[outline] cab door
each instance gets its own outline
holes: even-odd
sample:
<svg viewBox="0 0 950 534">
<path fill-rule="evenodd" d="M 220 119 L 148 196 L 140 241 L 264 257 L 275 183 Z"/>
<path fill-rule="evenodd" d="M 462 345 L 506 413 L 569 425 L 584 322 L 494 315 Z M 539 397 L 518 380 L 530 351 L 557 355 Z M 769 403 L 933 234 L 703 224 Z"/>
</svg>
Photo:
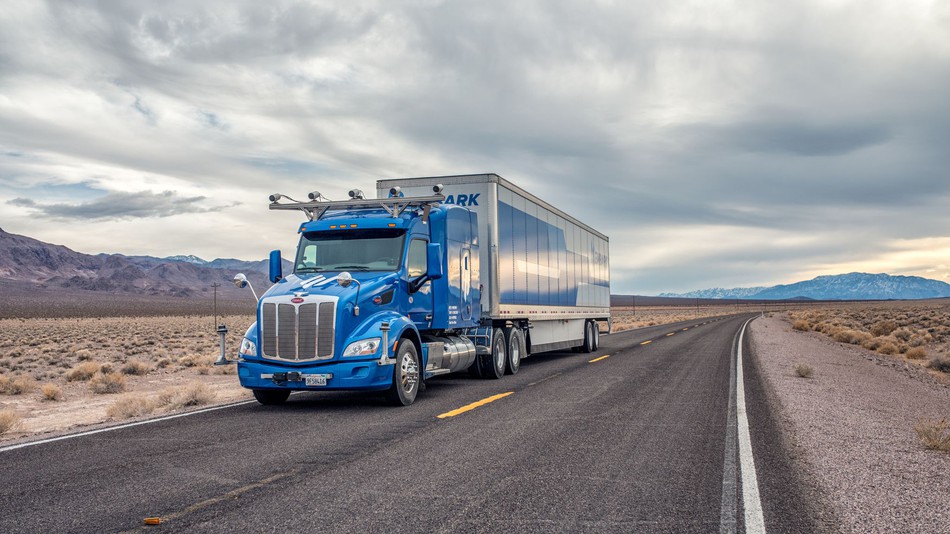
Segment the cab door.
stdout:
<svg viewBox="0 0 950 534">
<path fill-rule="evenodd" d="M 407 274 L 405 281 L 406 287 L 406 302 L 404 307 L 407 317 L 420 329 L 427 329 L 432 320 L 433 310 L 433 299 L 431 282 L 427 281 L 414 292 L 411 291 L 414 282 L 426 274 L 427 264 L 427 240 L 420 238 L 413 238 L 410 242 L 407 254 L 406 266 Z"/>
</svg>

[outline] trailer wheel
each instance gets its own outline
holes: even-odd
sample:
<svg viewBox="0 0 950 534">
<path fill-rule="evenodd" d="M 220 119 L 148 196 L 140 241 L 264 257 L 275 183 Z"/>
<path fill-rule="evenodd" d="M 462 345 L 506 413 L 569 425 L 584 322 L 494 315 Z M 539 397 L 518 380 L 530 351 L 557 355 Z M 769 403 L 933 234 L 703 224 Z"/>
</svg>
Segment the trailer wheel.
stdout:
<svg viewBox="0 0 950 534">
<path fill-rule="evenodd" d="M 520 368 L 520 360 L 526 356 L 526 345 L 523 333 L 519 327 L 505 328 L 505 336 L 507 343 L 507 373 L 513 375 L 517 373 Z"/>
<path fill-rule="evenodd" d="M 586 353 L 590 353 L 596 350 L 594 343 L 595 343 L 594 338 L 595 335 L 592 321 L 585 321 L 584 342 L 582 346 L 582 352 Z"/>
<path fill-rule="evenodd" d="M 396 359 L 393 372 L 393 382 L 387 393 L 388 400 L 395 406 L 407 406 L 413 403 L 418 393 L 420 380 L 419 359 L 414 343 L 408 340 L 402 340 L 398 345 Z"/>
<path fill-rule="evenodd" d="M 261 405 L 279 405 L 284 403 L 289 398 L 290 390 L 264 389 L 255 389 L 253 392 L 255 398 Z"/>
<path fill-rule="evenodd" d="M 492 331 L 492 338 L 491 353 L 482 355 L 479 359 L 481 374 L 482 378 L 497 379 L 504 377 L 507 360 L 507 343 L 504 330 L 497 328 Z"/>
<path fill-rule="evenodd" d="M 599 338 L 600 334 L 599 329 L 599 324 L 595 321 L 591 321 L 593 337 L 593 351 L 599 350 L 600 347 L 599 342 Z"/>
</svg>

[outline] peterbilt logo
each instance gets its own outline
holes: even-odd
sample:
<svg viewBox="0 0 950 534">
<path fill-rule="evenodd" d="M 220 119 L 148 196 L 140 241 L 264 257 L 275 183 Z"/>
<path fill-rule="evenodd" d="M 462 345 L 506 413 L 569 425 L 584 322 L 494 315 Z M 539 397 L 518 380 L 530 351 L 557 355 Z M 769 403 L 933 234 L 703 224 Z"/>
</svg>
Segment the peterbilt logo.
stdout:
<svg viewBox="0 0 950 534">
<path fill-rule="evenodd" d="M 458 206 L 465 206 L 467 207 L 478 206 L 478 198 L 480 193 L 469 194 L 462 193 L 455 195 L 448 195 L 443 203 L 448 204 L 454 204 Z"/>
<path fill-rule="evenodd" d="M 292 303 L 297 304 L 303 303 L 305 299 L 304 299 L 300 297 L 295 297 L 291 299 L 291 301 Z"/>
</svg>

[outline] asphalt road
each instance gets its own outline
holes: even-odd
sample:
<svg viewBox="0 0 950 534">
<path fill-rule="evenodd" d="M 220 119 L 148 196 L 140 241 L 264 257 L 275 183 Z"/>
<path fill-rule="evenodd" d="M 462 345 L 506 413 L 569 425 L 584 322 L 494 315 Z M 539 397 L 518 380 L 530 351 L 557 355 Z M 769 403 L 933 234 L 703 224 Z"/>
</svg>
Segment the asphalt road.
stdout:
<svg viewBox="0 0 950 534">
<path fill-rule="evenodd" d="M 389 408 L 381 398 L 364 394 L 328 392 L 297 394 L 283 407 L 246 404 L 197 415 L 0 452 L 0 532 L 104 532 L 140 530 L 174 532 L 395 532 L 715 532 L 746 529 L 739 474 L 730 475 L 727 437 L 736 434 L 729 415 L 736 340 L 747 315 L 658 326 L 602 337 L 602 349 L 593 354 L 561 353 L 535 356 L 523 362 L 520 373 L 495 382 L 454 375 L 433 380 L 410 408 Z M 809 511 L 813 498 L 799 480 L 771 411 L 769 396 L 746 349 L 744 384 L 765 526 L 769 532 L 814 532 Z M 467 405 L 505 393 L 494 401 L 454 416 L 437 417 Z M 162 517 L 160 526 L 143 526 L 145 517 Z"/>
</svg>

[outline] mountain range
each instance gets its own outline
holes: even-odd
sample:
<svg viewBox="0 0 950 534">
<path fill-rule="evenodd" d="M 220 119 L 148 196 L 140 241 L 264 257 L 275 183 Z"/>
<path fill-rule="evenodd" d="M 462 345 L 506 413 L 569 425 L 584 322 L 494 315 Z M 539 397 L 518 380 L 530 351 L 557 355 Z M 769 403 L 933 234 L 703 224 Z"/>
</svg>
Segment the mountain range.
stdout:
<svg viewBox="0 0 950 534">
<path fill-rule="evenodd" d="M 839 300 L 878 300 L 901 299 L 920 299 L 950 297 L 950 284 L 940 281 L 914 276 L 905 276 L 854 272 L 849 274 L 819 276 L 813 279 L 790 284 L 767 287 L 736 288 L 732 289 L 714 288 L 681 293 L 663 293 L 658 296 L 664 297 L 730 299 L 781 300 L 790 299 Z"/>
<path fill-rule="evenodd" d="M 236 272 L 244 272 L 255 288 L 262 291 L 271 285 L 267 279 L 268 260 L 248 261 L 233 259 L 216 259 L 209 262 L 193 256 L 174 256 L 163 258 L 148 256 L 129 256 L 118 254 L 102 254 L 92 255 L 76 252 L 64 246 L 47 243 L 25 236 L 8 233 L 0 229 L 0 278 L 6 287 L 17 287 L 21 289 L 32 287 L 68 290 L 87 290 L 117 294 L 187 297 L 210 294 L 213 282 L 219 284 L 218 291 L 222 297 L 244 297 L 247 290 L 239 290 L 230 283 Z M 293 266 L 284 260 L 285 272 Z"/>
</svg>

